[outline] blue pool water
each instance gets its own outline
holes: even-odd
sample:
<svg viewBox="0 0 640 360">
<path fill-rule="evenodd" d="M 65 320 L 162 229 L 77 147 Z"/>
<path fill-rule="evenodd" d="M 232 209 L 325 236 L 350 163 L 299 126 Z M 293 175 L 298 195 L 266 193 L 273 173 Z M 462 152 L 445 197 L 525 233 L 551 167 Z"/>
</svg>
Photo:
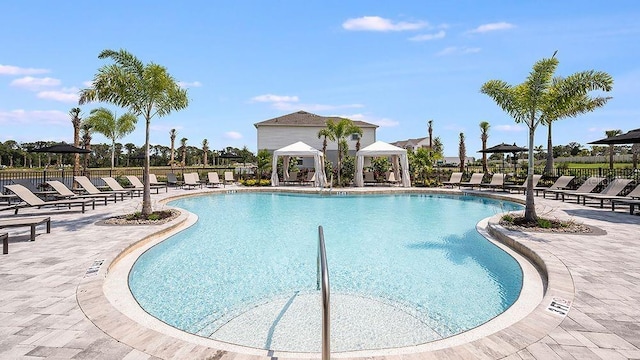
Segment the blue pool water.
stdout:
<svg viewBox="0 0 640 360">
<path fill-rule="evenodd" d="M 468 196 L 400 195 L 320 196 L 295 194 L 241 193 L 185 198 L 170 204 L 198 214 L 199 220 L 195 225 L 149 249 L 136 262 L 129 275 L 129 287 L 137 301 L 148 313 L 173 326 L 194 334 L 253 347 L 297 351 L 319 351 L 314 321 L 306 321 L 320 313 L 319 297 L 316 285 L 317 227 L 323 225 L 331 286 L 334 324 L 346 324 L 345 330 L 333 329 L 334 348 L 341 351 L 412 345 L 454 335 L 484 323 L 507 309 L 518 298 L 522 284 L 522 273 L 517 261 L 477 233 L 475 226 L 478 221 L 500 212 L 521 209 L 518 204 Z M 313 322 L 312 340 L 308 346 L 294 336 L 303 333 L 307 322 Z M 374 329 L 350 329 L 349 324 L 362 328 L 374 323 Z M 293 344 L 278 343 L 277 336 L 288 339 Z M 378 328 L 388 328 L 386 334 L 374 335 Z M 403 324 L 405 317 L 418 324 Z"/>
</svg>

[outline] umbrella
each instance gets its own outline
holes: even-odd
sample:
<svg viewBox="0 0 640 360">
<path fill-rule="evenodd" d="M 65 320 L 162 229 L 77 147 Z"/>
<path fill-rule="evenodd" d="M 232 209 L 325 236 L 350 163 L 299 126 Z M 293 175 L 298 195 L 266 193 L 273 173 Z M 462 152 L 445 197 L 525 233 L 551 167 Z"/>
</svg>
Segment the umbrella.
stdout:
<svg viewBox="0 0 640 360">
<path fill-rule="evenodd" d="M 606 138 L 591 142 L 588 144 L 631 144 L 640 143 L 640 129 L 634 129 L 636 130 L 631 130 L 626 133 L 611 137 Z"/>
<path fill-rule="evenodd" d="M 69 144 L 64 143 L 60 143 L 51 146 L 40 148 L 30 150 L 30 152 L 53 153 L 89 153 L 92 151 L 85 149 L 79 148 Z"/>
<path fill-rule="evenodd" d="M 486 149 L 487 150 L 481 150 L 477 152 L 484 153 L 513 153 L 515 156 L 515 153 L 525 151 L 529 150 L 527 149 L 529 148 L 520 147 L 515 144 L 515 143 L 512 145 L 504 143 L 503 143 L 496 145 Z M 504 168 L 504 157 L 503 159 L 503 170 Z"/>
</svg>

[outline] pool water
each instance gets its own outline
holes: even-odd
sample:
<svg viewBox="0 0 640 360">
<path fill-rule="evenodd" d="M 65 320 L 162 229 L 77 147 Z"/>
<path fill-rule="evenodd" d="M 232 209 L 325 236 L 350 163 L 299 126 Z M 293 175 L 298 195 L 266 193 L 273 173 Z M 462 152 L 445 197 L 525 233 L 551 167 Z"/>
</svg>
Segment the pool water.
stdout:
<svg viewBox="0 0 640 360">
<path fill-rule="evenodd" d="M 238 193 L 186 198 L 170 203 L 200 216 L 196 224 L 146 251 L 136 262 L 129 275 L 129 286 L 136 300 L 148 313 L 173 326 L 193 334 L 247 346 L 274 350 L 316 352 L 320 351 L 320 295 L 316 288 L 316 267 L 319 224 L 324 228 L 332 298 L 332 350 L 339 351 L 374 349 L 414 345 L 452 336 L 482 324 L 503 312 L 518 298 L 522 284 L 522 271 L 514 259 L 480 235 L 474 228 L 478 221 L 500 212 L 522 209 L 518 204 L 468 196 L 396 195 L 324 196 L 275 193 Z"/>
</svg>

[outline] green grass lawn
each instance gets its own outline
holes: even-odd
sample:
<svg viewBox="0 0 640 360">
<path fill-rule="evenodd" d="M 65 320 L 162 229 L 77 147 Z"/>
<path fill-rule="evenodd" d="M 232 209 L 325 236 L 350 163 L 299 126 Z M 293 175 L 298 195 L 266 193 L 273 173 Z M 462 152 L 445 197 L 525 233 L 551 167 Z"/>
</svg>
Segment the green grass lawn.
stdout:
<svg viewBox="0 0 640 360">
<path fill-rule="evenodd" d="M 608 169 L 609 167 L 609 163 L 568 163 L 568 168 L 575 168 L 594 169 L 601 168 Z M 615 169 L 619 169 L 632 168 L 632 163 L 614 163 L 614 167 Z M 555 163 L 556 167 L 558 166 L 558 163 Z"/>
</svg>

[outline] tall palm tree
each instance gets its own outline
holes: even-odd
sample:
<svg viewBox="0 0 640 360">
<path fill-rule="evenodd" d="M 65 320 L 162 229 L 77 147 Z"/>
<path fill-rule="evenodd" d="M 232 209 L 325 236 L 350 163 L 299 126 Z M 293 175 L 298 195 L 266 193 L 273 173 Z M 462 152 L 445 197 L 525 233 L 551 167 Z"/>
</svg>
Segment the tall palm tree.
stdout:
<svg viewBox="0 0 640 360">
<path fill-rule="evenodd" d="M 80 128 L 82 123 L 82 119 L 80 117 L 80 112 L 81 112 L 80 108 L 72 108 L 69 113 L 74 130 L 74 147 L 80 147 Z M 74 160 L 73 175 L 79 175 L 80 159 L 79 153 L 74 153 Z"/>
<path fill-rule="evenodd" d="M 333 137 L 333 135 L 328 128 L 324 128 L 320 130 L 319 129 L 318 135 L 317 133 L 318 138 L 323 138 L 323 145 L 322 149 L 323 155 L 326 159 L 326 151 L 328 143 L 328 140 L 335 141 Z"/>
<path fill-rule="evenodd" d="M 183 138 L 180 140 L 181 146 L 182 161 L 182 166 L 185 166 L 186 164 L 187 143 L 188 139 L 187 138 Z"/>
<path fill-rule="evenodd" d="M 583 71 L 569 76 L 565 78 L 561 77 L 555 77 L 552 81 L 549 93 L 558 96 L 566 97 L 563 101 L 557 101 L 546 103 L 546 107 L 542 111 L 542 123 L 548 127 L 547 150 L 547 155 L 544 173 L 553 173 L 554 163 L 552 139 L 552 122 L 568 117 L 576 117 L 577 115 L 593 111 L 597 108 L 604 106 L 611 97 L 606 97 L 600 96 L 590 97 L 588 91 L 592 90 L 611 91 L 613 83 L 612 77 L 605 72 L 591 71 Z"/>
<path fill-rule="evenodd" d="M 428 123 L 429 144 L 429 149 L 433 149 L 433 120 L 429 120 Z"/>
<path fill-rule="evenodd" d="M 460 172 L 464 172 L 464 169 L 466 157 L 466 153 L 465 138 L 464 133 L 461 132 L 459 135 L 459 150 L 460 168 Z"/>
<path fill-rule="evenodd" d="M 171 129 L 170 132 L 171 149 L 170 158 L 170 165 L 173 166 L 175 160 L 174 157 L 175 145 L 175 141 L 177 136 L 177 132 L 176 129 Z"/>
<path fill-rule="evenodd" d="M 327 120 L 326 125 L 327 135 L 325 137 L 332 141 L 336 141 L 338 145 L 338 158 L 337 169 L 338 181 L 340 184 L 342 160 L 345 152 L 348 152 L 348 148 L 347 137 L 354 134 L 361 136 L 363 135 L 362 129 L 354 124 L 351 120 L 344 118 L 340 118 L 337 122 L 332 119 Z M 320 135 L 319 131 L 319 137 L 325 135 Z"/>
<path fill-rule="evenodd" d="M 489 136 L 488 132 L 490 127 L 490 125 L 487 121 L 483 121 L 479 123 L 480 130 L 481 128 L 481 133 L 480 137 L 482 142 L 482 148 L 483 152 L 482 159 L 483 172 L 486 174 L 488 173 L 487 162 L 487 155 L 484 151 L 486 150 L 487 142 Z"/>
<path fill-rule="evenodd" d="M 87 150 L 91 150 L 91 145 L 92 135 L 91 133 L 92 129 L 92 125 L 84 121 L 81 128 L 82 130 L 82 134 L 81 136 L 82 140 L 83 148 Z M 89 161 L 90 153 L 85 153 L 84 160 L 84 167 L 86 170 L 89 166 Z"/>
<path fill-rule="evenodd" d="M 145 153 L 143 179 L 144 184 L 143 199 L 141 212 L 145 217 L 152 213 L 149 179 L 150 166 L 149 161 L 149 143 L 151 119 L 155 116 L 162 117 L 168 115 L 172 112 L 186 108 L 188 104 L 187 90 L 181 88 L 165 67 L 154 63 L 144 64 L 133 55 L 122 48 L 120 51 L 104 50 L 97 56 L 101 59 L 109 58 L 116 63 L 101 67 L 94 77 L 91 87 L 80 91 L 79 103 L 83 104 L 93 101 L 105 101 L 128 109 L 136 116 L 143 116 L 145 120 Z"/>
<path fill-rule="evenodd" d="M 638 165 L 638 155 L 640 152 L 640 143 L 636 143 L 634 144 L 633 144 L 631 149 L 632 155 L 633 170 L 637 169 Z"/>
<path fill-rule="evenodd" d="M 525 210 L 524 219 L 533 223 L 537 218 L 533 194 L 534 137 L 536 127 L 546 119 L 556 119 L 578 115 L 579 107 L 570 104 L 577 102 L 576 97 L 581 98 L 575 94 L 586 94 L 591 90 L 598 89 L 597 85 L 590 82 L 586 74 L 591 72 L 578 73 L 570 76 L 572 80 L 565 82 L 562 91 L 556 92 L 552 90 L 554 72 L 559 64 L 554 53 L 552 57 L 539 60 L 535 63 L 531 72 L 523 83 L 516 85 L 510 85 L 501 80 L 490 80 L 482 85 L 481 92 L 489 96 L 506 112 L 513 117 L 516 123 L 525 123 L 529 129 L 528 175 L 527 182 Z M 612 85 L 612 80 L 609 76 L 609 80 L 602 89 L 609 92 Z"/>
<path fill-rule="evenodd" d="M 208 157 L 209 147 L 209 143 L 207 139 L 204 139 L 202 142 L 203 157 L 203 161 L 204 167 L 207 167 L 208 165 Z"/>
<path fill-rule="evenodd" d="M 614 146 L 613 144 L 609 144 L 609 168 L 611 169 L 615 168 L 613 166 Z M 622 132 L 619 128 L 615 130 L 609 130 L 605 131 L 605 133 L 608 138 L 616 136 L 622 134 Z"/>
<path fill-rule="evenodd" d="M 86 120 L 87 123 L 91 125 L 94 131 L 103 135 L 111 141 L 111 168 L 113 169 L 115 165 L 116 141 L 133 132 L 137 119 L 132 113 L 127 112 L 119 117 L 112 111 L 103 107 L 102 107 L 91 110 L 90 115 Z"/>
</svg>

